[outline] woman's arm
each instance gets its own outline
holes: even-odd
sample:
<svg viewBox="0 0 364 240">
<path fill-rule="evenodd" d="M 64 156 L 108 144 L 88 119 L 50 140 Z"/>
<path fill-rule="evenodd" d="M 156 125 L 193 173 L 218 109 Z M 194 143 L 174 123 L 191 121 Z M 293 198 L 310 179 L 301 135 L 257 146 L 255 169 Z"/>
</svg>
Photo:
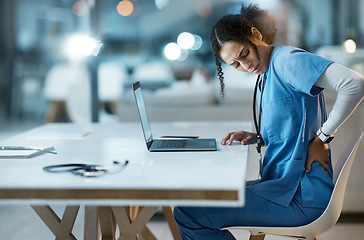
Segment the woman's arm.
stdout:
<svg viewBox="0 0 364 240">
<path fill-rule="evenodd" d="M 326 135 L 330 135 L 336 132 L 337 130 L 353 112 L 364 98 L 364 77 L 360 74 L 343 66 L 333 62 L 326 70 L 320 78 L 316 81 L 315 86 L 326 89 L 335 90 L 338 94 L 336 100 L 327 120 L 322 127 L 322 132 Z M 317 161 L 328 171 L 327 161 L 328 163 L 328 148 L 316 136 L 316 139 L 310 143 L 306 163 L 306 172 L 309 172 L 313 161 Z"/>
<path fill-rule="evenodd" d="M 327 120 L 322 127 L 322 131 L 327 135 L 335 133 L 339 127 L 343 124 L 361 102 L 364 96 L 364 77 L 360 74 L 341 65 L 333 63 L 327 69 L 324 73 L 318 80 L 315 84 L 315 86 L 336 91 L 338 93 L 337 98 Z"/>
</svg>

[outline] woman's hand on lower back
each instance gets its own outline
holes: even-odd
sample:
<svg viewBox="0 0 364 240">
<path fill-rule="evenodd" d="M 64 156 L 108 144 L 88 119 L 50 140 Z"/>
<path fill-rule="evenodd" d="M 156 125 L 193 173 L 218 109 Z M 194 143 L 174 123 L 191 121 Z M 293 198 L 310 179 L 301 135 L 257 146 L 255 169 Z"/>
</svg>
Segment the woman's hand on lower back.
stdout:
<svg viewBox="0 0 364 240">
<path fill-rule="evenodd" d="M 311 166 L 314 161 L 317 161 L 329 174 L 329 167 L 327 163 L 329 162 L 329 149 L 328 145 L 323 143 L 317 136 L 313 141 L 309 144 L 305 168 L 306 168 L 306 173 L 307 173 L 311 170 Z"/>
</svg>

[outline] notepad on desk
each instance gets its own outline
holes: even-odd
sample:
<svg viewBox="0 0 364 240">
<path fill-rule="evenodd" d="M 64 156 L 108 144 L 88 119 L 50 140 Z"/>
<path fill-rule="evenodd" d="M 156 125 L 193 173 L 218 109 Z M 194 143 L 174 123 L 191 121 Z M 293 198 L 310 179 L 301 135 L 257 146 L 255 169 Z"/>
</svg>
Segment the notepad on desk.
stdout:
<svg viewBox="0 0 364 240">
<path fill-rule="evenodd" d="M 41 154 L 48 153 L 56 154 L 56 152 L 52 152 L 56 149 L 52 146 L 44 147 L 45 146 L 40 147 L 40 146 L 23 147 L 17 146 L 0 146 L 0 158 L 29 158 L 37 156 Z"/>
</svg>

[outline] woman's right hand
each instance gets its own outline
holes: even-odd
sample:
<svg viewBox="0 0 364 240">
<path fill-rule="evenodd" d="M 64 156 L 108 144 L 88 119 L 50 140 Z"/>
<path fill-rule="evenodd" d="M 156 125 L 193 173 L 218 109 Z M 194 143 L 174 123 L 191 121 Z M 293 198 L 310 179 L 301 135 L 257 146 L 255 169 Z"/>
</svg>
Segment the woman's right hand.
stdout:
<svg viewBox="0 0 364 240">
<path fill-rule="evenodd" d="M 231 132 L 225 135 L 221 142 L 222 145 L 231 145 L 235 139 L 235 141 L 239 141 L 242 145 L 252 144 L 257 143 L 257 135 L 258 134 L 244 131 L 237 131 L 235 132 Z"/>
</svg>

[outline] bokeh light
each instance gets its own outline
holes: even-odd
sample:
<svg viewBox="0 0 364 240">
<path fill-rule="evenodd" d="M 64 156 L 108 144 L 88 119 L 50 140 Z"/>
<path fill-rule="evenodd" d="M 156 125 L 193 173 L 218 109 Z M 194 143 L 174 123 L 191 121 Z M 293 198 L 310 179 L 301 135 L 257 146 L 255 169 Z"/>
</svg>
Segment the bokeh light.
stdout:
<svg viewBox="0 0 364 240">
<path fill-rule="evenodd" d="M 195 10 L 198 15 L 202 17 L 207 17 L 211 15 L 213 9 L 211 3 L 207 0 L 197 0 L 195 6 Z"/>
<path fill-rule="evenodd" d="M 89 9 L 88 5 L 85 1 L 81 0 L 76 2 L 75 2 L 72 8 L 72 12 L 77 16 L 82 16 L 86 15 L 89 11 Z"/>
<path fill-rule="evenodd" d="M 193 35 L 190 33 L 188 32 L 184 32 L 178 35 L 177 42 L 178 46 L 182 49 L 188 49 L 192 48 L 195 43 L 195 39 Z"/>
<path fill-rule="evenodd" d="M 348 39 L 343 43 L 343 47 L 346 52 L 351 53 L 355 53 L 356 51 L 356 45 L 355 41 L 352 40 L 352 39 Z"/>
<path fill-rule="evenodd" d="M 173 61 L 179 59 L 181 55 L 181 50 L 177 43 L 168 43 L 164 48 L 164 56 L 168 59 Z"/>
<path fill-rule="evenodd" d="M 201 48 L 203 43 L 202 37 L 196 34 L 193 34 L 194 40 L 195 38 L 194 45 L 189 49 L 192 50 L 197 50 Z"/>
<path fill-rule="evenodd" d="M 68 38 L 65 43 L 65 53 L 72 59 L 79 59 L 85 56 L 89 56 L 92 55 L 97 56 L 103 44 L 99 41 L 95 39 L 86 36 L 80 35 L 73 35 Z"/>
<path fill-rule="evenodd" d="M 169 0 L 155 0 L 155 4 L 156 6 L 159 10 L 163 9 L 169 4 Z"/>
<path fill-rule="evenodd" d="M 129 0 L 123 0 L 119 2 L 116 8 L 118 13 L 122 16 L 128 16 L 132 14 L 134 8 L 133 3 Z"/>
</svg>

